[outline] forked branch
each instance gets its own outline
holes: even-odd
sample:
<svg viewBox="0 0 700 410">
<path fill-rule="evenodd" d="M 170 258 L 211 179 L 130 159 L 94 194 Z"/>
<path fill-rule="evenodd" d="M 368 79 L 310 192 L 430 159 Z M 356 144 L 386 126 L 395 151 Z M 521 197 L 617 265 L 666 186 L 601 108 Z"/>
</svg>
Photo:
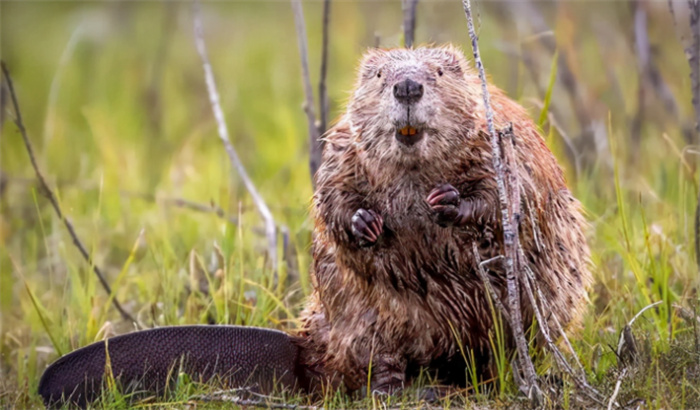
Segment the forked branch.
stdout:
<svg viewBox="0 0 700 410">
<path fill-rule="evenodd" d="M 508 310 L 510 327 L 515 340 L 518 354 L 518 366 L 523 372 L 524 378 L 519 380 L 522 388 L 533 401 L 542 403 L 543 396 L 538 384 L 534 366 L 528 353 L 520 307 L 520 295 L 523 288 L 534 311 L 540 331 L 545 340 L 547 348 L 551 351 L 559 367 L 570 375 L 580 390 L 591 400 L 599 405 L 604 405 L 603 398 L 587 381 L 582 368 L 556 316 L 549 307 L 527 262 L 519 241 L 519 225 L 521 197 L 517 158 L 512 127 L 502 130 L 495 130 L 484 68 L 480 56 L 477 37 L 474 28 L 469 0 L 463 0 L 475 61 L 481 82 L 488 129 L 490 136 L 493 153 L 492 159 L 496 175 L 503 231 L 504 264 L 506 273 L 508 296 L 508 307 L 498 307 L 502 311 Z M 566 344 L 576 359 L 578 370 L 572 367 L 557 346 L 550 330 L 550 321 L 554 324 Z M 479 272 L 488 289 L 488 279 L 483 272 Z M 544 312 L 552 313 L 549 317 L 545 317 Z"/>
<path fill-rule="evenodd" d="M 58 201 L 55 195 L 49 186 L 37 163 L 32 145 L 28 137 L 23 121 L 18 101 L 10 74 L 4 62 L 1 62 L 2 70 L 7 82 L 10 96 L 16 116 L 14 121 L 20 132 L 26 148 L 33 168 L 40 183 L 40 185 L 51 204 L 57 215 L 65 225 L 72 239 L 73 243 L 79 251 L 83 258 L 90 266 L 108 295 L 110 295 L 114 306 L 125 320 L 134 323 L 136 322 L 133 317 L 122 308 L 116 297 L 114 297 L 112 290 L 100 268 L 95 264 L 91 256 L 82 242 L 79 238 L 72 224 L 62 210 Z"/>
</svg>

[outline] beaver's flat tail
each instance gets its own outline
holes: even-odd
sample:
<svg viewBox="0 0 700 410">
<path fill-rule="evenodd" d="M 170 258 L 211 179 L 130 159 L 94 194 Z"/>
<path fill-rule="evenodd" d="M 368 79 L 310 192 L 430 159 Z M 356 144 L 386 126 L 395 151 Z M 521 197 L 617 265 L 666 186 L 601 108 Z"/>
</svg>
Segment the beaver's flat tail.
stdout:
<svg viewBox="0 0 700 410">
<path fill-rule="evenodd" d="M 299 356 L 299 347 L 292 337 L 280 331 L 252 327 L 230 326 L 202 326 L 165 327 L 135 332 L 94 343 L 65 355 L 49 366 L 44 373 L 39 384 L 39 392 L 48 408 L 68 403 L 83 407 L 97 399 L 106 385 L 105 375 L 111 374 L 123 393 L 141 392 L 160 394 L 165 392 L 180 372 L 184 372 L 194 381 L 206 382 L 215 379 L 230 387 L 248 387 L 264 394 L 279 389 L 300 389 L 297 365 Z M 109 367 L 106 359 L 107 353 L 109 358 Z"/>
</svg>

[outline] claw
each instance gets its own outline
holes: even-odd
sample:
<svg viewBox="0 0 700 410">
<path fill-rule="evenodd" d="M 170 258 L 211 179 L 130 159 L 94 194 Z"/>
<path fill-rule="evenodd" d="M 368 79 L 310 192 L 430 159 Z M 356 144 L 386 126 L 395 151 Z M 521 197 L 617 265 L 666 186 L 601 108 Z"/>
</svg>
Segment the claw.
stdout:
<svg viewBox="0 0 700 410">
<path fill-rule="evenodd" d="M 352 232 L 362 246 L 366 246 L 374 244 L 379 238 L 383 230 L 383 221 L 380 215 L 373 211 L 361 208 L 356 211 L 351 220 L 352 222 Z"/>
<path fill-rule="evenodd" d="M 453 186 L 449 184 L 445 184 L 433 190 L 428 196 L 426 200 L 432 206 L 440 204 L 447 205 L 449 204 L 456 205 L 459 203 L 459 192 Z"/>
<path fill-rule="evenodd" d="M 445 184 L 430 192 L 426 199 L 435 214 L 436 221 L 439 225 L 447 227 L 458 223 L 462 220 L 460 213 L 460 195 L 456 188 L 449 184 Z"/>
</svg>

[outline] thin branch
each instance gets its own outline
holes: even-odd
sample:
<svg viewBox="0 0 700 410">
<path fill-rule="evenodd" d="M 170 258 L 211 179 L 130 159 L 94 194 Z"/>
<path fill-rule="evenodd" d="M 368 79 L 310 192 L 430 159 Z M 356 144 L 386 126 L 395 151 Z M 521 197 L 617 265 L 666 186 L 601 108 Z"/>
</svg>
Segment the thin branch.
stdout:
<svg viewBox="0 0 700 410">
<path fill-rule="evenodd" d="M 211 65 L 208 58 L 204 37 L 199 4 L 198 0 L 194 0 L 193 5 L 193 14 L 194 34 L 196 47 L 202 61 L 209 98 L 218 127 L 218 133 L 228 155 L 230 162 L 237 171 L 266 225 L 266 234 L 268 242 L 268 255 L 273 271 L 273 283 L 278 283 L 277 240 L 276 226 L 272 215 L 267 205 L 255 187 L 230 140 L 229 134 L 224 115 L 220 105 L 220 100 Z"/>
<path fill-rule="evenodd" d="M 523 282 L 525 290 L 536 317 L 539 327 L 541 333 L 545 339 L 546 345 L 554 357 L 556 362 L 562 370 L 570 376 L 579 390 L 583 392 L 588 398 L 601 406 L 605 405 L 602 400 L 603 396 L 594 388 L 588 383 L 585 377 L 585 372 L 558 319 L 554 309 L 547 305 L 547 301 L 543 295 L 533 272 L 526 263 L 524 267 L 526 274 Z M 561 336 L 574 358 L 579 370 L 577 373 L 566 359 L 555 343 L 551 335 L 549 324 L 545 320 L 543 312 L 550 312 L 550 317 L 556 326 Z M 519 252 L 524 260 L 525 258 L 523 250 L 520 247 Z M 536 291 L 537 299 L 535 296 Z"/>
<path fill-rule="evenodd" d="M 473 254 L 478 267 L 477 271 L 494 304 L 495 304 L 499 312 L 506 321 L 507 323 L 511 324 L 512 322 L 507 309 L 502 303 L 501 298 L 495 291 L 491 285 L 488 275 L 483 266 L 493 260 L 481 261 L 476 242 L 472 242 L 472 248 Z"/>
<path fill-rule="evenodd" d="M 607 410 L 611 410 L 616 403 L 615 401 L 619 393 L 622 381 L 626 375 L 628 370 L 628 368 L 624 368 L 618 377 L 613 393 L 610 398 L 608 403 Z"/>
<path fill-rule="evenodd" d="M 504 133 L 497 133 L 494 127 L 493 112 L 490 101 L 485 72 L 480 55 L 477 36 L 475 30 L 471 10 L 470 0 L 462 0 L 463 7 L 465 12 L 474 58 L 482 85 L 482 94 L 487 123 L 492 149 L 492 159 L 497 181 L 503 231 L 504 250 L 509 309 L 511 317 L 511 329 L 516 343 L 520 368 L 524 372 L 525 383 L 523 387 L 528 397 L 536 403 L 542 403 L 542 393 L 537 384 L 537 376 L 529 353 L 522 323 L 519 286 L 520 263 L 518 225 L 516 217 L 519 213 L 520 197 L 517 180 L 517 171 L 514 154 L 510 152 L 501 153 L 501 143 L 505 146 L 512 148 L 512 131 Z M 503 165 L 502 159 L 513 161 L 508 166 L 509 170 Z M 505 181 L 508 176 L 508 188 Z"/>
<path fill-rule="evenodd" d="M 418 0 L 402 0 L 403 18 L 404 40 L 404 48 L 412 48 L 414 43 L 415 37 L 416 15 L 416 11 Z"/>
<path fill-rule="evenodd" d="M 183 198 L 175 197 L 171 197 L 157 198 L 154 194 L 137 193 L 121 190 L 120 195 L 142 199 L 151 202 L 161 202 L 167 205 L 171 205 L 176 207 L 188 209 L 204 213 L 212 213 L 221 219 L 237 226 L 239 222 L 237 218 L 229 215 L 219 206 L 212 200 L 209 204 L 205 204 L 188 200 Z"/>
<path fill-rule="evenodd" d="M 8 101 L 8 93 L 4 82 L 0 81 L 0 129 L 2 129 L 6 116 L 5 108 L 6 108 Z"/>
<path fill-rule="evenodd" d="M 50 188 L 38 166 L 31 143 L 27 135 L 11 77 L 5 63 L 1 63 L 3 73 L 6 79 L 11 100 L 15 111 L 16 117 L 14 121 L 20 132 L 29 156 L 32 165 L 42 188 L 59 218 L 63 221 L 75 245 L 83 257 L 85 261 L 89 264 L 108 295 L 112 296 L 113 294 L 111 287 L 107 282 L 100 268 L 94 262 L 91 256 L 77 235 L 72 224 L 63 212 L 54 193 Z M 123 319 L 132 323 L 136 322 L 132 316 L 124 310 L 116 298 L 112 297 L 112 302 L 114 306 L 119 312 Z"/>
<path fill-rule="evenodd" d="M 692 103 L 694 108 L 696 121 L 695 128 L 698 133 L 700 133 L 700 2 L 697 0 L 688 0 L 690 12 L 689 18 L 692 35 L 692 44 L 686 50 L 686 55 L 691 69 Z"/>
<path fill-rule="evenodd" d="M 177 207 L 185 208 L 204 213 L 214 213 L 218 217 L 234 225 L 238 225 L 238 219 L 227 214 L 220 206 L 216 205 L 213 201 L 208 205 L 195 202 L 180 198 L 164 198 L 160 200 L 167 204 L 173 205 Z"/>
<path fill-rule="evenodd" d="M 550 312 L 550 318 L 555 324 L 565 344 L 573 356 L 578 369 L 581 376 L 585 376 L 585 372 L 583 367 L 578 358 L 574 349 L 565 333 L 564 329 L 561 325 L 555 312 L 548 306 L 533 272 L 528 265 L 525 265 L 525 269 L 528 276 L 527 278 L 526 289 L 530 301 L 533 305 L 533 309 L 537 317 L 539 311 L 539 317 L 543 318 L 541 312 L 546 311 Z M 571 365 L 566 360 L 563 355 L 554 342 L 553 338 L 549 337 L 548 347 L 554 351 L 555 357 L 561 358 L 565 361 L 559 365 L 563 368 L 567 369 L 572 377 L 577 377 Z M 541 331 L 550 334 L 549 325 Z M 537 300 L 532 292 L 532 287 L 537 295 Z M 539 300 L 539 304 L 535 303 Z M 521 248 L 520 252 L 523 252 Z M 540 304 L 542 307 L 540 310 Z"/>
<path fill-rule="evenodd" d="M 635 321 L 644 313 L 648 310 L 657 306 L 661 304 L 664 301 L 658 301 L 646 306 L 642 309 L 628 322 L 628 326 L 632 326 Z"/>
<path fill-rule="evenodd" d="M 699 273 L 700 271 L 700 190 L 696 201 L 696 205 L 694 221 L 694 225 L 695 255 L 696 263 Z"/>
<path fill-rule="evenodd" d="M 234 389 L 230 390 L 223 390 L 217 391 L 207 394 L 197 395 L 192 398 L 208 402 L 224 402 L 233 404 L 237 406 L 248 407 L 254 407 L 270 409 L 311 410 L 315 410 L 319 408 L 315 406 L 298 405 L 285 403 L 283 398 L 259 394 L 254 392 L 249 389 Z"/>
<path fill-rule="evenodd" d="M 310 170 L 312 178 L 312 182 L 314 182 L 314 176 L 321 163 L 321 146 L 319 128 L 316 123 L 316 117 L 314 107 L 314 102 L 313 91 L 310 78 L 308 55 L 308 49 L 307 38 L 302 6 L 300 0 L 291 0 L 295 23 L 297 37 L 302 69 L 302 74 L 305 96 L 305 101 L 303 107 L 307 116 L 310 150 Z"/>
<path fill-rule="evenodd" d="M 319 96 L 320 122 L 318 128 L 318 132 L 319 136 L 323 135 L 327 128 L 327 121 L 329 106 L 328 94 L 326 86 L 328 59 L 329 31 L 330 11 L 330 0 L 324 0 L 323 17 L 322 42 L 322 51 L 319 86 Z M 322 151 L 324 141 L 320 139 L 319 143 Z"/>
<path fill-rule="evenodd" d="M 287 226 L 283 226 L 281 229 L 283 241 L 283 257 L 286 267 L 286 282 L 287 286 L 293 283 L 297 283 L 299 280 L 299 264 L 297 251 L 293 241 L 290 239 L 290 232 Z"/>
</svg>

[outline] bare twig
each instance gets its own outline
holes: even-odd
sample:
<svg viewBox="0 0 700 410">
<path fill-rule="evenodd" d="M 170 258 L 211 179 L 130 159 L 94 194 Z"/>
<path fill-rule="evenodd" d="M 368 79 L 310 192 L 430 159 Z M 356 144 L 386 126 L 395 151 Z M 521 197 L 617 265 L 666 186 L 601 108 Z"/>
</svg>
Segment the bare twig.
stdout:
<svg viewBox="0 0 700 410">
<path fill-rule="evenodd" d="M 646 306 L 642 309 L 628 322 L 628 326 L 632 326 L 635 321 L 644 313 L 648 310 L 657 306 L 664 302 L 662 301 L 658 301 Z"/>
<path fill-rule="evenodd" d="M 404 42 L 404 47 L 408 48 L 412 48 L 415 38 L 416 14 L 416 9 L 418 0 L 402 0 L 403 18 Z"/>
<path fill-rule="evenodd" d="M 268 242 L 268 255 L 273 272 L 273 281 L 276 285 L 278 281 L 277 250 L 277 235 L 275 222 L 267 205 L 255 187 L 230 140 L 228 130 L 223 112 L 220 105 L 220 100 L 211 65 L 208 58 L 200 13 L 199 2 L 195 0 L 193 4 L 193 14 L 194 34 L 196 47 L 202 61 L 209 98 L 218 127 L 219 136 L 225 148 L 231 163 L 238 173 L 266 224 L 266 234 Z"/>
<path fill-rule="evenodd" d="M 273 409 L 308 410 L 315 410 L 319 408 L 315 406 L 298 405 L 294 404 L 288 404 L 284 402 L 284 398 L 264 395 L 256 393 L 249 389 L 234 389 L 217 391 L 211 393 L 194 396 L 193 399 L 200 400 L 207 402 L 212 402 L 216 401 L 225 402 L 244 407 L 253 407 Z"/>
<path fill-rule="evenodd" d="M 700 133 L 700 3 L 696 0 L 688 0 L 690 12 L 690 26 L 692 34 L 692 43 L 686 50 L 686 56 L 690 65 L 691 73 L 692 101 L 695 113 L 695 130 Z"/>
<path fill-rule="evenodd" d="M 477 270 L 479 275 L 493 302 L 497 308 L 499 312 L 508 324 L 512 323 L 510 316 L 506 307 L 502 304 L 501 297 L 497 295 L 495 291 L 491 285 L 490 280 L 486 271 L 483 266 L 492 260 L 481 261 L 476 242 L 472 242 L 472 249 L 478 268 Z"/>
<path fill-rule="evenodd" d="M 319 129 L 316 123 L 316 117 L 314 107 L 314 100 L 312 87 L 310 77 L 308 57 L 308 48 L 306 30 L 302 6 L 300 0 L 291 0 L 294 16 L 297 37 L 302 67 L 302 74 L 305 96 L 305 101 L 303 107 L 307 116 L 310 150 L 310 169 L 313 183 L 315 174 L 321 163 L 321 155 L 322 153 Z"/>
<path fill-rule="evenodd" d="M 478 40 L 475 30 L 471 10 L 470 0 L 462 0 L 463 7 L 465 12 L 474 58 L 482 85 L 482 94 L 487 123 L 492 149 L 492 159 L 497 181 L 503 233 L 506 278 L 507 282 L 509 311 L 511 319 L 511 327 L 517 348 L 519 365 L 524 374 L 525 385 L 521 386 L 531 400 L 536 403 L 542 403 L 542 393 L 537 384 L 537 376 L 529 353 L 522 323 L 519 286 L 520 262 L 517 214 L 519 213 L 520 197 L 515 160 L 509 153 L 501 153 L 501 144 L 512 147 L 512 128 L 509 134 L 497 133 L 494 127 L 493 112 L 491 105 L 485 73 L 478 46 Z M 507 165 L 512 168 L 508 171 L 503 163 L 503 159 L 514 161 Z"/>
<path fill-rule="evenodd" d="M 628 371 L 628 368 L 623 368 L 618 377 L 613 393 L 610 398 L 608 403 L 607 410 L 611 410 L 616 403 L 615 401 L 619 392 L 621 385 L 622 381 L 626 375 Z"/>
<path fill-rule="evenodd" d="M 5 107 L 7 106 L 8 100 L 8 93 L 6 89 L 5 82 L 1 81 L 0 82 L 0 130 L 3 125 L 6 117 L 5 116 Z"/>
<path fill-rule="evenodd" d="M 699 190 L 696 205 L 694 223 L 694 228 L 695 250 L 696 264 L 700 273 L 700 192 Z"/>
<path fill-rule="evenodd" d="M 584 393 L 588 398 L 600 406 L 604 405 L 602 400 L 603 396 L 587 382 L 584 370 L 560 323 L 554 310 L 547 304 L 547 300 L 544 297 L 533 272 L 526 263 L 524 267 L 527 276 L 523 282 L 525 290 L 539 325 L 539 329 L 545 340 L 546 345 L 553 355 L 558 366 L 571 377 L 578 389 Z M 549 312 L 549 318 L 553 321 L 563 340 L 572 354 L 578 367 L 577 373 L 554 342 L 554 338 L 551 336 L 549 324 L 546 320 L 542 312 Z M 525 259 L 524 253 L 521 247 L 519 251 L 523 259 Z"/>
<path fill-rule="evenodd" d="M 23 121 L 17 98 L 9 72 L 4 62 L 1 62 L 2 70 L 6 80 L 10 96 L 15 112 L 16 117 L 14 121 L 20 132 L 29 156 L 32 165 L 42 188 L 59 218 L 65 225 L 72 239 L 74 244 L 81 254 L 86 262 L 89 264 L 108 295 L 113 296 L 112 290 L 110 286 L 107 282 L 101 270 L 94 262 L 91 256 L 77 235 L 72 224 L 63 212 L 54 193 L 50 188 L 38 166 L 31 143 L 27 135 Z M 131 315 L 124 310 L 116 298 L 112 297 L 112 302 L 114 306 L 120 313 L 124 320 L 134 323 L 135 321 Z"/>
<path fill-rule="evenodd" d="M 216 205 L 213 201 L 208 205 L 199 203 L 181 198 L 162 198 L 161 201 L 167 204 L 173 205 L 177 207 L 185 208 L 204 213 L 213 213 L 220 218 L 234 225 L 238 225 L 238 219 L 227 214 L 220 206 Z"/>
<path fill-rule="evenodd" d="M 327 128 L 327 120 L 329 107 L 328 94 L 326 86 L 328 59 L 329 31 L 330 11 L 330 0 L 324 0 L 323 17 L 322 42 L 322 51 L 320 75 L 319 86 L 319 100 L 320 116 L 318 130 L 319 136 L 323 135 Z M 320 139 L 319 143 L 322 152 L 324 141 Z"/>
<path fill-rule="evenodd" d="M 127 197 L 133 197 L 145 200 L 151 202 L 161 202 L 167 205 L 171 205 L 176 207 L 190 209 L 198 212 L 207 213 L 213 213 L 218 217 L 234 225 L 238 225 L 238 218 L 229 215 L 219 206 L 212 200 L 209 204 L 200 203 L 177 197 L 173 197 L 157 198 L 154 194 L 138 193 L 120 190 L 120 195 Z"/>
<path fill-rule="evenodd" d="M 534 272 L 526 262 L 523 266 L 526 275 L 524 283 L 527 296 L 538 323 L 540 332 L 545 339 L 546 345 L 552 354 L 559 367 L 569 375 L 577 387 L 588 398 L 600 406 L 604 406 L 603 396 L 587 382 L 585 371 L 558 318 L 555 309 L 551 307 L 542 292 Z M 554 325 L 564 343 L 572 355 L 576 367 L 576 371 L 555 343 L 551 335 L 550 322 Z M 536 217 L 531 222 L 535 237 L 542 236 Z M 527 259 L 521 246 L 519 250 L 522 261 Z M 549 312 L 546 323 L 543 312 Z M 526 201 L 527 207 L 531 210 L 532 206 Z"/>
<path fill-rule="evenodd" d="M 283 240 L 283 257 L 286 264 L 286 281 L 287 285 L 297 282 L 299 279 L 299 262 L 296 248 L 290 237 L 290 233 L 288 227 L 284 226 L 281 229 Z"/>
</svg>

